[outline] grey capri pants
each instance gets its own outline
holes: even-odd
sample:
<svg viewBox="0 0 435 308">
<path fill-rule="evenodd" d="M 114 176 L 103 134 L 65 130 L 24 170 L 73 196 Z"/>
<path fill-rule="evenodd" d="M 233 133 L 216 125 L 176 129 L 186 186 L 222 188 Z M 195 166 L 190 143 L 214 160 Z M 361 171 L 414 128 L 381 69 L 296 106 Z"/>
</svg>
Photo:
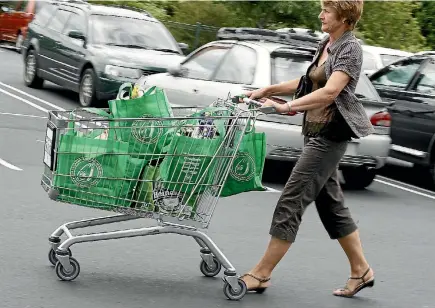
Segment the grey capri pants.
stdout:
<svg viewBox="0 0 435 308">
<path fill-rule="evenodd" d="M 270 235 L 276 238 L 294 243 L 300 225 L 302 216 L 308 206 L 314 201 L 319 215 L 322 222 L 331 239 L 337 239 L 345 236 L 355 231 L 357 227 L 352 218 L 349 210 L 344 204 L 344 197 L 338 179 L 338 165 L 347 148 L 348 142 L 337 142 L 331 141 L 323 137 L 304 137 L 304 146 L 300 157 L 295 165 L 282 193 L 277 203 L 273 216 L 270 231 Z"/>
</svg>

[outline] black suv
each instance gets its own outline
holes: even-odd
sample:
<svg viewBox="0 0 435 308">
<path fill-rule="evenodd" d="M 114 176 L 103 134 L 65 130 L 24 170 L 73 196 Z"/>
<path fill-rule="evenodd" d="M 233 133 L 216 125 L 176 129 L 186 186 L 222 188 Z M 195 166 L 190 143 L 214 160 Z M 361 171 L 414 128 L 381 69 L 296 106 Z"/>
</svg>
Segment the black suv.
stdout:
<svg viewBox="0 0 435 308">
<path fill-rule="evenodd" d="M 115 97 L 121 84 L 125 82 L 133 82 L 142 76 L 162 72 L 185 58 L 182 51 L 187 45 L 182 43 L 178 44 L 164 25 L 147 12 L 111 6 L 93 5 L 83 1 L 61 1 L 46 5 L 29 25 L 28 33 L 22 47 L 22 51 L 25 63 L 24 78 L 25 84 L 30 87 L 41 88 L 44 80 L 48 80 L 78 93 L 81 106 L 91 106 L 102 100 L 107 100 Z"/>
<path fill-rule="evenodd" d="M 421 166 L 428 167 L 432 173 L 435 184 L 435 53 L 423 52 L 395 62 L 387 66 L 370 76 L 370 80 L 383 98 L 390 100 L 393 104 L 389 107 L 389 111 L 392 118 L 391 129 L 391 135 L 392 143 L 390 156 L 394 158 Z"/>
</svg>

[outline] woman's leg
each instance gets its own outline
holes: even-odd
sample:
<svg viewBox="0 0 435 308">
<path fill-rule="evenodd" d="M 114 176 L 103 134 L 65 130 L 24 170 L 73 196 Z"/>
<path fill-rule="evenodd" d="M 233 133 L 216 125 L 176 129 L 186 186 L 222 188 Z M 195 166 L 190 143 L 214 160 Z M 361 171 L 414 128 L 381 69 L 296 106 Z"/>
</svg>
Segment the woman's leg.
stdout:
<svg viewBox="0 0 435 308">
<path fill-rule="evenodd" d="M 347 256 L 350 264 L 351 277 L 360 277 L 366 274 L 364 280 L 370 280 L 373 276 L 373 269 L 365 273 L 369 267 L 367 260 L 365 259 L 356 224 L 354 223 L 349 210 L 344 203 L 344 197 L 338 179 L 337 171 L 335 171 L 328 180 L 320 192 L 315 201 L 316 207 L 322 222 L 330 237 L 338 240 Z M 350 279 L 347 284 L 347 289 L 339 289 L 334 291 L 334 295 L 351 295 L 358 285 L 362 283 L 362 279 Z"/>
<path fill-rule="evenodd" d="M 259 281 L 270 277 L 272 272 L 276 266 L 284 256 L 292 244 L 295 240 L 303 214 L 309 204 L 315 200 L 318 194 L 327 180 L 334 171 L 338 163 L 346 149 L 346 143 L 334 143 L 322 138 L 312 138 L 306 144 L 298 161 L 295 166 L 278 202 L 274 212 L 270 232 L 271 238 L 266 251 L 261 259 L 255 267 L 249 273 L 253 276 L 246 276 L 243 278 L 247 285 L 248 289 L 259 287 L 267 287 L 268 283 Z"/>
</svg>

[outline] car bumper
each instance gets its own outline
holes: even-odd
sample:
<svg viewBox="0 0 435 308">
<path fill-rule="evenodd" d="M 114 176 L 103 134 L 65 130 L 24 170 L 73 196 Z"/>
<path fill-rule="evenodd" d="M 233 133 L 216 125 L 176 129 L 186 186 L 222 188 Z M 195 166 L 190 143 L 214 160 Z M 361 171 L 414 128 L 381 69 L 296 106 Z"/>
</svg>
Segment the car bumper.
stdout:
<svg viewBox="0 0 435 308">
<path fill-rule="evenodd" d="M 388 157 L 391 141 L 390 137 L 387 135 L 371 135 L 360 139 L 353 140 L 349 144 L 346 152 L 339 164 L 339 168 L 356 167 L 362 167 L 378 169 L 383 167 L 386 163 Z M 268 145 L 267 159 L 296 162 L 302 152 L 302 148 L 286 147 L 272 146 Z"/>
<path fill-rule="evenodd" d="M 105 77 L 100 77 L 99 80 L 99 85 L 97 93 L 97 96 L 99 100 L 106 100 L 115 99 L 118 93 L 120 86 L 124 83 L 134 83 L 138 80 L 136 79 L 129 79 L 125 78 L 121 79 L 113 79 Z"/>
</svg>

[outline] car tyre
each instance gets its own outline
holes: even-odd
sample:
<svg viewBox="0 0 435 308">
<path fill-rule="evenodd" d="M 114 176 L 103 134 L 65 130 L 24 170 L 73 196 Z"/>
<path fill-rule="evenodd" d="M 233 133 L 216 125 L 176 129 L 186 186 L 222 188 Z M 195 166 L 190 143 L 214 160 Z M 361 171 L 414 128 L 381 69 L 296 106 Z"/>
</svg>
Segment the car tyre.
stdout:
<svg viewBox="0 0 435 308">
<path fill-rule="evenodd" d="M 98 100 L 96 94 L 96 74 L 92 68 L 87 68 L 83 73 L 80 80 L 79 93 L 79 99 L 81 107 L 90 107 L 98 105 Z"/>
<path fill-rule="evenodd" d="M 371 185 L 374 180 L 376 176 L 376 169 L 369 169 L 365 167 L 358 167 L 356 168 L 347 168 L 342 170 L 342 174 L 345 182 L 343 186 L 344 188 L 356 190 L 361 190 L 366 188 Z"/>
<path fill-rule="evenodd" d="M 28 53 L 25 59 L 24 74 L 24 79 L 25 85 L 31 88 L 37 88 L 39 89 L 43 87 L 43 84 L 44 80 L 38 76 L 38 72 L 37 59 L 35 50 L 31 49 Z"/>
</svg>

